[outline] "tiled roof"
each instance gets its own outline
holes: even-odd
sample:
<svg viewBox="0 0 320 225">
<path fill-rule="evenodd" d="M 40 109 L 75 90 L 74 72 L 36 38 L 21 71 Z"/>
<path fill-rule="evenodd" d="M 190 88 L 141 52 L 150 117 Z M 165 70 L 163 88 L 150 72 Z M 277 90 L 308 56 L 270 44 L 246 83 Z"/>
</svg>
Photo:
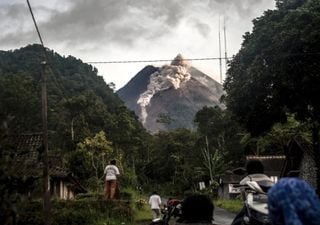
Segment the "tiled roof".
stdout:
<svg viewBox="0 0 320 225">
<path fill-rule="evenodd" d="M 30 134 L 12 135 L 8 136 L 7 141 L 10 146 L 14 147 L 14 149 L 19 151 L 23 151 L 27 150 L 31 152 L 32 151 L 37 151 L 42 145 L 42 133 L 34 133 Z"/>
<path fill-rule="evenodd" d="M 281 155 L 282 156 L 274 156 L 270 155 L 262 156 L 254 156 L 250 155 L 246 157 L 247 161 L 254 160 L 260 160 L 264 167 L 264 170 L 267 175 L 272 176 L 280 176 L 286 157 Z"/>
<path fill-rule="evenodd" d="M 16 175 L 22 177 L 38 177 L 42 176 L 43 168 L 43 164 L 41 160 L 40 161 L 39 150 L 42 145 L 42 133 L 34 133 L 32 134 L 28 134 L 16 135 L 8 136 L 7 143 L 11 150 L 15 152 L 14 162 L 12 166 L 14 170 Z M 68 173 L 64 165 L 62 157 L 49 153 L 48 159 L 49 161 L 49 172 L 50 176 L 55 177 L 67 177 Z"/>
</svg>

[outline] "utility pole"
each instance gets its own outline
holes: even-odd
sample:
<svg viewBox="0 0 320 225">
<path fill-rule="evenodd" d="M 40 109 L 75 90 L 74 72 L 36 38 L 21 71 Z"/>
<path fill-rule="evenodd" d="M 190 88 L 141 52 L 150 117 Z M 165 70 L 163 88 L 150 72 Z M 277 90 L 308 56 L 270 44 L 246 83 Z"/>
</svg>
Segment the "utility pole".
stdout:
<svg viewBox="0 0 320 225">
<path fill-rule="evenodd" d="M 219 18 L 219 33 L 218 31 L 219 39 L 219 58 L 220 74 L 220 82 L 222 85 L 223 80 L 222 75 L 222 63 L 221 48 L 221 40 L 220 25 L 220 15 Z"/>
<path fill-rule="evenodd" d="M 48 153 L 48 137 L 47 114 L 47 77 L 45 72 L 45 68 L 47 64 L 48 59 L 46 53 L 46 52 L 42 38 L 35 19 L 29 0 L 26 0 L 30 13 L 40 41 L 42 46 L 43 52 L 43 56 L 45 60 L 40 63 L 41 79 L 41 90 L 42 108 L 42 112 L 43 134 L 43 153 L 42 157 L 43 161 L 43 192 L 44 190 L 43 197 L 43 220 L 45 225 L 51 225 L 51 213 L 50 190 L 49 170 Z"/>
<path fill-rule="evenodd" d="M 51 223 L 51 210 L 50 197 L 49 172 L 48 151 L 48 136 L 47 115 L 47 77 L 45 72 L 45 68 L 47 63 L 46 61 L 42 61 L 41 64 L 41 86 L 42 108 L 42 112 L 43 134 L 43 187 L 44 191 L 43 196 L 43 204 L 44 220 L 44 224 L 46 225 L 50 225 Z"/>
</svg>

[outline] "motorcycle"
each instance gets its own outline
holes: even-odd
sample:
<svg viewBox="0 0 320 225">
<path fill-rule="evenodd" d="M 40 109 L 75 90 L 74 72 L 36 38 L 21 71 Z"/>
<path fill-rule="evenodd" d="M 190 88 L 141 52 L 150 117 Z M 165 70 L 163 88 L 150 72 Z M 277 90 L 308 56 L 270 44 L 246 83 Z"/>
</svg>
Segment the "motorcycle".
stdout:
<svg viewBox="0 0 320 225">
<path fill-rule="evenodd" d="M 171 218 L 174 217 L 177 221 L 181 216 L 181 201 L 176 199 L 169 199 L 167 203 L 162 210 L 163 217 L 162 220 L 164 225 L 168 225 Z"/>
<path fill-rule="evenodd" d="M 269 177 L 263 174 L 252 174 L 247 176 L 241 180 L 238 186 L 241 191 L 241 195 L 244 205 L 242 210 L 237 216 L 231 225 L 269 225 L 271 224 L 268 217 L 267 198 L 267 192 L 272 186 L 274 184 Z"/>
</svg>

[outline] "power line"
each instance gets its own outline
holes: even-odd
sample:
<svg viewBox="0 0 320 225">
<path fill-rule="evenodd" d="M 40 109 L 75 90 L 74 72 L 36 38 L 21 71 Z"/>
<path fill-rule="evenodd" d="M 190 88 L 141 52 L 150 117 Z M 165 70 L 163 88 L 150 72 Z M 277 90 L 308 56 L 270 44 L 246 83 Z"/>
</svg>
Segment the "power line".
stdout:
<svg viewBox="0 0 320 225">
<path fill-rule="evenodd" d="M 167 62 L 176 61 L 173 59 L 157 59 L 153 60 L 151 59 L 148 59 L 144 60 L 124 60 L 104 61 L 89 61 L 84 63 L 93 64 L 120 64 L 137 63 L 156 62 Z M 225 60 L 233 59 L 234 57 L 235 56 L 229 57 L 225 57 L 216 57 L 196 58 L 188 58 L 183 60 L 188 61 L 208 61 L 224 59 Z M 320 55 L 320 52 L 304 52 L 302 53 L 287 53 L 277 54 L 277 57 L 287 57 L 292 56 L 311 55 Z M 266 54 L 263 56 L 271 56 L 270 54 Z"/>
<path fill-rule="evenodd" d="M 156 60 L 128 60 L 110 61 L 98 61 L 86 62 L 84 63 L 93 64 L 114 64 L 131 63 L 137 63 L 154 62 L 169 62 L 174 61 L 176 60 L 168 59 L 158 59 Z M 209 57 L 207 58 L 194 58 L 184 59 L 184 61 L 203 61 L 216 60 L 225 59 L 227 58 L 221 57 L 223 58 L 217 57 Z M 234 57 L 232 57 L 228 57 L 227 59 L 230 59 Z"/>
<path fill-rule="evenodd" d="M 39 29 L 37 25 L 37 23 L 34 16 L 31 6 L 29 2 L 29 0 L 25 0 L 27 1 L 27 6 L 28 4 L 29 11 L 32 17 L 33 22 L 37 32 L 39 38 L 42 46 L 43 47 L 44 55 L 44 56 L 46 59 L 47 61 L 47 57 L 44 45 Z"/>
</svg>

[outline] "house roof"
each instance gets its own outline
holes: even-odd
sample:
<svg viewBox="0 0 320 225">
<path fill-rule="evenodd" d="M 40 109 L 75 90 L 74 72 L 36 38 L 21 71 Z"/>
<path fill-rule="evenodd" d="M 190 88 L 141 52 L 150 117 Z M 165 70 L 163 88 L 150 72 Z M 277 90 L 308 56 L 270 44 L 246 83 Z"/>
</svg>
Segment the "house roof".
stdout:
<svg viewBox="0 0 320 225">
<path fill-rule="evenodd" d="M 7 137 L 7 141 L 8 145 L 14 148 L 15 150 L 20 151 L 26 151 L 26 150 L 30 152 L 34 151 L 38 151 L 40 147 L 41 149 L 42 143 L 42 133 L 28 133 L 30 134 L 11 135 Z"/>
<path fill-rule="evenodd" d="M 12 135 L 8 136 L 6 141 L 7 151 L 14 152 L 13 164 L 11 166 L 17 176 L 24 177 L 38 177 L 42 176 L 43 166 L 39 152 L 41 152 L 42 143 L 43 139 L 42 137 L 42 133 L 30 133 L 28 134 Z M 48 158 L 49 164 L 49 173 L 51 177 L 68 177 L 68 172 L 64 165 L 62 157 L 58 155 L 49 152 Z"/>
<path fill-rule="evenodd" d="M 43 138 L 42 137 L 42 133 L 29 133 L 31 134 L 12 135 L 7 137 L 6 142 L 6 151 L 12 153 L 14 158 L 12 164 L 10 165 L 12 170 L 16 176 L 24 178 L 37 178 L 42 177 L 43 173 L 43 163 L 40 156 Z M 60 155 L 53 152 L 49 152 L 48 158 L 49 168 L 49 174 L 52 179 L 66 179 L 70 184 L 75 191 L 80 192 L 87 192 L 81 185 L 78 180 L 73 177 L 69 172 L 65 166 L 63 159 Z"/>
<path fill-rule="evenodd" d="M 259 156 L 250 155 L 246 157 L 247 162 L 248 161 L 253 160 L 259 160 L 263 164 L 265 173 L 266 174 L 269 176 L 280 176 L 286 157 L 285 155 L 277 156 L 271 155 Z"/>
</svg>

